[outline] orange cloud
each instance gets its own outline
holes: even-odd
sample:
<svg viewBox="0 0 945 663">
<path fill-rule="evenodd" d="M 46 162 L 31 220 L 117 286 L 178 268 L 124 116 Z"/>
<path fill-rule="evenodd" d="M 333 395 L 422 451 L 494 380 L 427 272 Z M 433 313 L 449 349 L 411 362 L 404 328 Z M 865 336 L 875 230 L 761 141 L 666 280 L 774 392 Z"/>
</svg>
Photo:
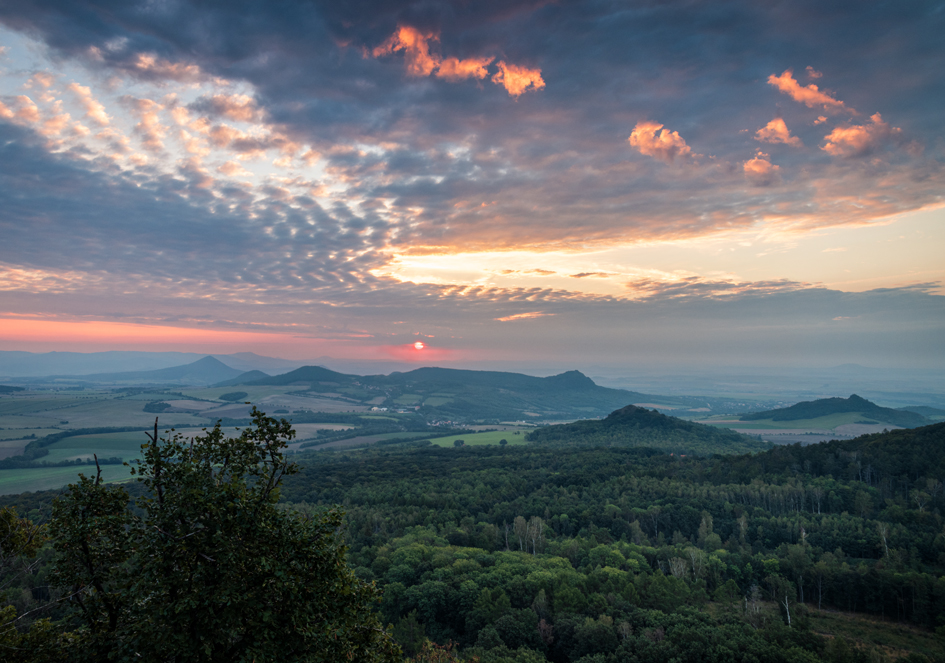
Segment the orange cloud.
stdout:
<svg viewBox="0 0 945 663">
<path fill-rule="evenodd" d="M 75 94 L 86 111 L 86 116 L 101 127 L 107 127 L 110 123 L 110 119 L 106 112 L 104 107 L 92 94 L 90 87 L 80 85 L 74 82 L 66 87 Z"/>
<path fill-rule="evenodd" d="M 46 72 L 36 72 L 31 77 L 24 87 L 31 88 L 36 84 L 38 84 L 44 88 L 48 88 L 52 86 L 55 81 L 55 77 L 53 75 Z"/>
<path fill-rule="evenodd" d="M 419 77 L 433 75 L 451 82 L 456 82 L 470 78 L 481 80 L 489 75 L 487 68 L 493 61 L 494 57 L 478 57 L 463 59 L 452 57 L 442 59 L 439 55 L 430 52 L 430 42 L 439 40 L 438 33 L 423 33 L 411 26 L 400 26 L 397 31 L 382 44 L 373 49 L 370 53 L 376 58 L 404 51 L 408 75 Z M 504 86 L 511 96 L 521 96 L 527 89 L 538 90 L 546 86 L 539 69 L 532 69 L 500 61 L 497 65 L 499 71 L 494 74 L 491 79 L 495 84 Z"/>
<path fill-rule="evenodd" d="M 495 59 L 492 57 L 486 57 L 482 58 L 472 58 L 461 60 L 454 58 L 448 58 L 440 62 L 436 72 L 436 76 L 452 82 L 457 82 L 468 78 L 483 79 L 488 75 L 487 66 Z"/>
<path fill-rule="evenodd" d="M 764 127 L 756 132 L 755 139 L 762 142 L 775 143 L 782 143 L 796 147 L 800 147 L 802 144 L 799 138 L 795 136 L 791 136 L 790 132 L 782 118 L 775 118 Z"/>
<path fill-rule="evenodd" d="M 539 90 L 545 87 L 545 83 L 541 75 L 541 69 L 531 69 L 501 61 L 497 64 L 499 71 L 490 79 L 496 84 L 504 86 L 511 96 L 517 97 L 524 93 L 531 86 L 531 90 Z"/>
<path fill-rule="evenodd" d="M 154 54 L 139 54 L 131 67 L 139 74 L 160 79 L 169 79 L 181 82 L 198 82 L 203 77 L 199 66 L 193 64 L 177 63 L 172 63 L 166 60 L 158 59 Z"/>
<path fill-rule="evenodd" d="M 184 145 L 186 151 L 198 157 L 206 157 L 210 152 L 210 150 L 199 137 L 194 136 L 182 128 L 179 132 L 179 136 L 181 141 Z"/>
<path fill-rule="evenodd" d="M 28 96 L 22 95 L 15 96 L 17 110 L 8 118 L 21 123 L 36 123 L 40 121 L 40 116 L 38 106 Z M 8 108 L 4 116 L 10 112 Z"/>
<path fill-rule="evenodd" d="M 812 84 L 803 87 L 794 79 L 792 69 L 787 69 L 779 76 L 769 75 L 768 83 L 776 87 L 783 93 L 788 95 L 797 102 L 802 103 L 811 108 L 822 106 L 825 110 L 836 112 L 847 110 L 855 114 L 854 110 L 846 107 L 844 103 L 819 90 L 818 85 Z"/>
<path fill-rule="evenodd" d="M 670 132 L 661 124 L 648 121 L 644 121 L 637 124 L 628 139 L 631 145 L 644 155 L 651 156 L 670 163 L 677 157 L 695 157 L 691 149 L 676 131 Z"/>
<path fill-rule="evenodd" d="M 810 66 L 806 66 L 806 70 L 808 77 L 814 79 L 818 79 L 823 76 L 822 72 L 816 71 Z"/>
<path fill-rule="evenodd" d="M 529 319 L 554 315 L 553 313 L 535 312 L 527 312 L 529 313 L 524 313 L 507 316 L 504 317 L 494 318 L 495 321 L 505 322 Z"/>
<path fill-rule="evenodd" d="M 766 186 L 775 183 L 780 179 L 779 170 L 779 166 L 771 164 L 769 160 L 769 155 L 759 151 L 753 159 L 746 161 L 743 165 L 744 172 L 749 181 L 758 186 Z"/>
<path fill-rule="evenodd" d="M 414 76 L 428 76 L 440 65 L 439 56 L 429 54 L 429 40 L 438 40 L 438 36 L 433 33 L 425 34 L 409 26 L 402 26 L 389 39 L 372 51 L 375 58 L 403 50 L 405 54 L 408 74 Z"/>
<path fill-rule="evenodd" d="M 164 107 L 151 99 L 141 98 L 125 97 L 132 109 L 138 116 L 140 121 L 135 127 L 135 131 L 142 137 L 142 146 L 149 151 L 159 151 L 164 148 L 163 139 L 166 135 L 166 129 L 160 121 L 159 113 Z"/>
<path fill-rule="evenodd" d="M 214 112 L 227 118 L 235 121 L 252 122 L 260 118 L 261 113 L 254 99 L 246 95 L 215 95 L 210 98 L 209 104 Z"/>
<path fill-rule="evenodd" d="M 901 135 L 901 129 L 892 127 L 883 121 L 880 114 L 877 113 L 871 116 L 871 123 L 866 125 L 856 125 L 835 128 L 832 132 L 825 137 L 827 144 L 821 148 L 833 156 L 846 157 L 862 156 L 871 152 L 891 137 Z"/>
<path fill-rule="evenodd" d="M 218 171 L 230 177 L 243 177 L 252 176 L 252 173 L 244 168 L 238 163 L 234 161 L 228 161 L 217 168 Z"/>
<path fill-rule="evenodd" d="M 71 118 L 69 113 L 63 112 L 61 100 L 56 100 L 52 105 L 52 109 L 53 115 L 44 121 L 42 125 L 38 130 L 41 135 L 48 137 L 60 135 L 65 128 L 69 125 Z"/>
</svg>

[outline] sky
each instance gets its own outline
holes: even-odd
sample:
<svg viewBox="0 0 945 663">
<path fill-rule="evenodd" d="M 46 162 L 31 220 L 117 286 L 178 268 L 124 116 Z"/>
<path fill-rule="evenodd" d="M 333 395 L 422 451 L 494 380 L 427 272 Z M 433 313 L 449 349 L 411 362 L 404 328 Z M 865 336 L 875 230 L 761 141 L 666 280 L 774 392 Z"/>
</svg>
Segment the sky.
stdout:
<svg viewBox="0 0 945 663">
<path fill-rule="evenodd" d="M 322 356 L 469 367 L 566 368 L 701 365 L 945 367 L 945 122 L 945 4 L 835 1 L 377 1 L 241 2 L 34 0 L 0 5 L 0 350 L 52 351 L 159 350 L 256 353 L 296 359 Z"/>
</svg>

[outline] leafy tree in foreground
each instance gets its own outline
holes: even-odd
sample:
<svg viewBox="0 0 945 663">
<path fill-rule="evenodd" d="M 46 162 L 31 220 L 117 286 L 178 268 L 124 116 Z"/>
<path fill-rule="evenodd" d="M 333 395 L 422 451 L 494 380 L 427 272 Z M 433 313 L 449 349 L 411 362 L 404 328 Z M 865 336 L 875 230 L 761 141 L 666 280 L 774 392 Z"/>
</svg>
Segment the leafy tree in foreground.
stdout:
<svg viewBox="0 0 945 663">
<path fill-rule="evenodd" d="M 50 531 L 59 554 L 55 578 L 72 593 L 79 626 L 69 660 L 224 661 L 398 661 L 399 652 L 371 609 L 380 596 L 374 585 L 358 580 L 346 564 L 345 549 L 338 536 L 343 514 L 334 510 L 310 517 L 276 507 L 281 479 L 297 470 L 280 452 L 294 435 L 287 421 L 270 419 L 254 409 L 254 425 L 237 438 L 225 438 L 219 424 L 205 435 L 188 440 L 179 435 L 159 440 L 156 427 L 140 467 L 133 469 L 147 490 L 133 511 L 124 488 L 103 485 L 101 478 L 82 477 L 55 506 Z"/>
<path fill-rule="evenodd" d="M 48 619 L 37 620 L 24 629 L 19 628 L 18 622 L 26 615 L 17 616 L 14 606 L 8 605 L 0 608 L 0 659 L 6 663 L 49 663 L 63 661 L 62 646 L 67 637 L 59 634 Z M 25 573 L 29 572 L 34 558 L 46 539 L 44 527 L 35 525 L 28 520 L 19 518 L 13 508 L 1 508 L 0 513 L 0 593 Z"/>
</svg>

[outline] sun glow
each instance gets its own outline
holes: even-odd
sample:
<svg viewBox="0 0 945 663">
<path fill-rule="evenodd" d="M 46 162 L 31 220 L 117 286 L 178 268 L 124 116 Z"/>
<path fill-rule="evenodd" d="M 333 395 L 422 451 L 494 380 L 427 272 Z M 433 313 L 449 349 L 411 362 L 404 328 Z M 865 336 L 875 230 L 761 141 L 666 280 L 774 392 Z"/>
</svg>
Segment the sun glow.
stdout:
<svg viewBox="0 0 945 663">
<path fill-rule="evenodd" d="M 420 341 L 418 341 L 413 344 L 414 348 L 419 351 L 424 349 L 426 347 L 424 343 Z"/>
</svg>

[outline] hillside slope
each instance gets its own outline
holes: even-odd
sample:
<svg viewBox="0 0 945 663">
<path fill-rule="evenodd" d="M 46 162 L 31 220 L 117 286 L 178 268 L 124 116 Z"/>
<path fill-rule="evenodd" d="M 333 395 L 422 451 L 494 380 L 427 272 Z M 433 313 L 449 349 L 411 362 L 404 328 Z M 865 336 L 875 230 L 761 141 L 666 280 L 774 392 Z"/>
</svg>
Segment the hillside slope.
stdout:
<svg viewBox="0 0 945 663">
<path fill-rule="evenodd" d="M 771 420 L 777 422 L 808 420 L 835 414 L 850 413 L 859 414 L 866 420 L 908 428 L 927 425 L 931 422 L 919 413 L 882 407 L 854 394 L 847 398 L 831 398 L 800 402 L 790 407 L 741 415 L 740 421 L 752 421 Z"/>
<path fill-rule="evenodd" d="M 685 454 L 738 454 L 767 450 L 770 444 L 731 430 L 717 428 L 683 420 L 639 407 L 629 405 L 613 412 L 603 420 L 587 420 L 540 428 L 529 433 L 526 439 L 537 444 L 567 447 L 616 446 L 647 447 Z"/>
<path fill-rule="evenodd" d="M 836 440 L 803 446 L 799 444 L 776 446 L 767 452 L 748 457 L 726 459 L 726 463 L 716 466 L 709 474 L 715 480 L 749 483 L 757 478 L 767 476 L 797 476 L 799 469 L 811 477 L 833 477 L 839 480 L 855 480 L 870 486 L 887 486 L 882 490 L 887 491 L 894 487 L 910 491 L 941 492 L 941 477 L 945 476 L 945 422 L 916 428 L 891 430 L 883 433 L 870 434 L 847 440 Z"/>
</svg>

